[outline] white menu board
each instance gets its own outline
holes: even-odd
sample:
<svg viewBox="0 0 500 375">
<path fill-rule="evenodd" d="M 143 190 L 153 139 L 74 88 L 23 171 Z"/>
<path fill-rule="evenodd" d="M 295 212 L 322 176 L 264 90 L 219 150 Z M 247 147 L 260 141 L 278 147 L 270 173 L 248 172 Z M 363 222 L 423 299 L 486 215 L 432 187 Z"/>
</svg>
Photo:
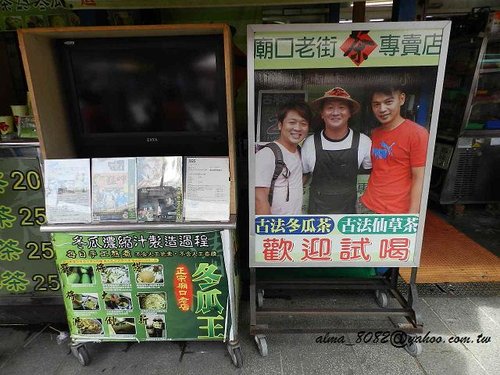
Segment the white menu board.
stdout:
<svg viewBox="0 0 500 375">
<path fill-rule="evenodd" d="M 204 221 L 228 221 L 230 214 L 230 184 L 229 161 L 228 157 L 188 157 L 186 160 L 186 173 L 184 209 L 184 219 L 187 221 L 199 220 Z"/>
</svg>

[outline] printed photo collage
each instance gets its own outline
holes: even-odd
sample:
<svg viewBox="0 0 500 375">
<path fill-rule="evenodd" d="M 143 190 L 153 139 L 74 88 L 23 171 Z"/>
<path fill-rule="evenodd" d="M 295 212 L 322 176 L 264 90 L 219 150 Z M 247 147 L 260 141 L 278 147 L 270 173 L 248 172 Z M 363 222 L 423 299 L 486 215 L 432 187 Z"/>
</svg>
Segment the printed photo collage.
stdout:
<svg viewBox="0 0 500 375">
<path fill-rule="evenodd" d="M 165 291 L 165 277 L 163 264 L 124 264 L 74 265 L 68 264 L 65 268 L 65 281 L 67 286 L 66 303 L 68 310 L 72 312 L 76 333 L 80 335 L 113 337 L 126 339 L 140 335 L 151 341 L 166 338 L 167 293 Z"/>
</svg>

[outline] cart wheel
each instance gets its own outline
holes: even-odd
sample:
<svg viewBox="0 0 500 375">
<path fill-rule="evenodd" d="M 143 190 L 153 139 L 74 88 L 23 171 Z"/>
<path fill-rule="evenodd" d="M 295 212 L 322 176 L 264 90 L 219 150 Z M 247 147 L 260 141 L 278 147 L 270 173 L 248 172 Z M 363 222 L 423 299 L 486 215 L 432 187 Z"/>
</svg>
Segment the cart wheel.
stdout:
<svg viewBox="0 0 500 375">
<path fill-rule="evenodd" d="M 375 292 L 375 296 L 377 304 L 382 308 L 386 308 L 388 305 L 388 294 L 384 291 L 376 290 Z"/>
<path fill-rule="evenodd" d="M 87 366 L 91 361 L 91 359 L 87 349 L 86 349 L 85 345 L 78 345 L 70 347 L 73 354 L 77 359 L 79 363 L 83 366 Z"/>
<path fill-rule="evenodd" d="M 404 346 L 404 348 L 411 356 L 416 357 L 422 353 L 423 349 L 422 345 L 421 343 L 409 342 Z"/>
<path fill-rule="evenodd" d="M 257 345 L 259 352 L 261 356 L 266 357 L 268 354 L 268 348 L 267 343 L 266 336 L 262 335 L 256 335 L 254 338 L 255 341 Z"/>
<path fill-rule="evenodd" d="M 257 292 L 257 306 L 260 307 L 258 308 L 263 307 L 264 301 L 264 291 L 263 289 L 259 289 Z"/>
<path fill-rule="evenodd" d="M 241 368 L 243 366 L 243 362 L 241 349 L 238 345 L 237 347 L 231 346 L 228 345 L 228 349 L 231 359 L 233 363 L 237 368 Z"/>
</svg>

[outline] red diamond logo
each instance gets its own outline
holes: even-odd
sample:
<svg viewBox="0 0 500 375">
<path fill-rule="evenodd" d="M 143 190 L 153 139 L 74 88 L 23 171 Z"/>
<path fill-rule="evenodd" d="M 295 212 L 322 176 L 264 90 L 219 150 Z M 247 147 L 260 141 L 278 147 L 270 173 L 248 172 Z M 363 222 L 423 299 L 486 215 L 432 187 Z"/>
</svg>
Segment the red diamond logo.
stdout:
<svg viewBox="0 0 500 375">
<path fill-rule="evenodd" d="M 368 57 L 378 46 L 369 35 L 368 36 L 369 31 L 353 31 L 350 35 L 341 46 L 340 49 L 344 52 L 344 56 L 348 57 L 358 66 L 364 62 Z"/>
</svg>

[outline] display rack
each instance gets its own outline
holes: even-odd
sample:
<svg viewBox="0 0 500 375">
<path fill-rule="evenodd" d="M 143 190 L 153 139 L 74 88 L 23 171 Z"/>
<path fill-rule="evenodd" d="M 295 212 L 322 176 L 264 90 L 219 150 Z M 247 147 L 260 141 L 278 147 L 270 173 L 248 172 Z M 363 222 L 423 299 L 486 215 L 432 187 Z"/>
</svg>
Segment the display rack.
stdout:
<svg viewBox="0 0 500 375">
<path fill-rule="evenodd" d="M 87 238 L 92 235 L 99 239 L 104 235 L 117 236 L 126 233 L 160 235 L 195 235 L 209 231 L 217 245 L 210 253 L 191 251 L 166 255 L 168 248 L 157 258 L 153 249 L 149 249 L 164 269 L 175 270 L 172 259 L 178 260 L 177 267 L 181 267 L 183 272 L 188 268 L 219 259 L 217 280 L 222 280 L 221 288 L 227 291 L 227 305 L 220 303 L 222 325 L 207 321 L 205 329 L 212 331 L 224 328 L 224 333 L 215 337 L 207 335 L 169 335 L 164 333 L 160 341 L 177 340 L 188 340 L 225 341 L 234 366 L 242 367 L 242 354 L 238 339 L 238 273 L 235 267 L 235 260 L 237 256 L 236 235 L 236 221 L 237 205 L 236 198 L 234 122 L 231 44 L 231 34 L 228 26 L 221 24 L 198 24 L 194 25 L 169 25 L 118 27 L 86 27 L 19 30 L 18 36 L 33 107 L 33 111 L 43 159 L 55 159 L 138 156 L 150 155 L 157 156 L 225 156 L 229 158 L 230 187 L 230 199 L 229 204 L 230 220 L 226 222 L 131 223 L 69 224 L 52 224 L 42 226 L 41 231 L 51 233 L 57 255 L 57 262 L 62 278 L 63 289 L 72 286 L 64 270 L 68 264 L 77 267 L 71 257 L 68 261 L 68 246 L 61 246 L 61 242 L 71 241 L 72 236 Z M 227 133 L 223 138 L 227 144 L 219 150 L 212 150 L 209 155 L 200 154 L 200 147 L 183 137 L 182 152 L 172 154 L 172 149 L 180 149 L 175 137 L 170 140 L 172 147 L 164 147 L 163 152 L 153 144 L 143 144 L 144 155 L 139 148 L 129 155 L 123 148 L 113 153 L 113 146 L 106 144 L 99 151 L 82 143 L 71 128 L 73 116 L 72 107 L 67 104 L 65 90 L 61 83 L 61 57 L 56 48 L 57 40 L 64 39 L 68 40 L 111 38 L 128 38 L 133 37 L 158 39 L 186 35 L 191 37 L 213 35 L 222 41 L 222 60 L 216 69 L 222 71 L 225 109 L 220 122 L 227 125 Z M 79 330 L 75 319 L 71 320 L 74 315 L 67 293 L 64 297 L 71 331 L 71 350 L 83 366 L 91 361 L 84 344 L 88 342 L 123 341 L 146 341 L 159 336 L 148 333 L 145 322 L 140 322 L 142 328 L 136 328 L 136 338 L 131 335 L 117 335 L 109 326 L 115 324 L 103 307 L 104 295 L 109 289 L 104 290 L 101 286 L 103 279 L 96 262 L 88 262 L 90 256 L 86 248 L 80 255 L 85 258 L 94 272 L 92 284 L 88 284 L 101 305 L 99 309 L 101 329 L 97 335 L 82 337 L 83 329 Z M 131 294 L 139 289 L 135 265 L 124 262 L 130 275 Z M 133 300 L 133 311 L 137 316 L 134 324 L 143 319 L 143 310 L 138 296 L 127 296 Z M 172 291 L 162 290 L 167 300 L 167 308 L 173 311 L 180 308 Z M 177 327 L 183 327 L 182 314 L 176 311 Z M 173 282 L 173 274 L 165 275 L 164 287 Z M 194 308 L 190 305 L 191 320 L 198 323 Z M 85 318 L 88 311 L 83 314 L 79 311 L 77 318 Z M 72 294 L 83 294 L 73 287 Z M 144 138 L 144 142 L 158 141 Z M 103 264 L 113 259 L 103 259 Z M 163 310 L 165 317 L 170 313 Z M 138 255 L 133 249 L 132 256 Z"/>
<path fill-rule="evenodd" d="M 444 84 L 443 95 L 433 166 L 430 197 L 442 204 L 468 204 L 496 202 L 500 201 L 500 191 L 496 188 L 500 182 L 500 144 L 498 140 L 500 136 L 500 65 L 498 58 L 500 51 L 500 12 L 494 12 L 487 8 L 479 8 L 464 16 L 452 17 L 452 29 Z"/>
</svg>

